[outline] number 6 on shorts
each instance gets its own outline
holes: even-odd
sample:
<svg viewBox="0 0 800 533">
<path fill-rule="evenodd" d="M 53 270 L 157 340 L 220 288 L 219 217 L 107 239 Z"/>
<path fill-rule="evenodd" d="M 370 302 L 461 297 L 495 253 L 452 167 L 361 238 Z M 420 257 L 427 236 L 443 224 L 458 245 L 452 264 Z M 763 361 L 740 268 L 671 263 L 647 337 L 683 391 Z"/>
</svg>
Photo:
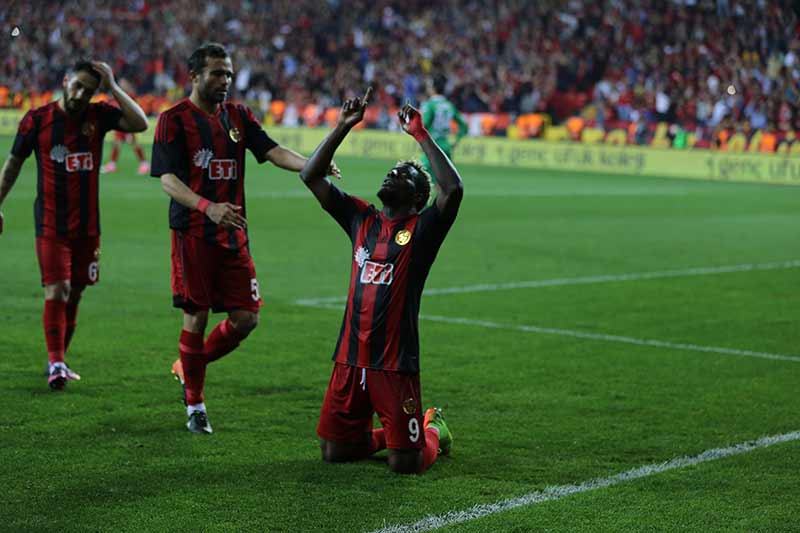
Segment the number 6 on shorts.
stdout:
<svg viewBox="0 0 800 533">
<path fill-rule="evenodd" d="M 90 263 L 88 269 L 88 278 L 91 283 L 97 282 L 98 278 L 99 270 L 99 266 L 97 261 L 93 261 L 95 262 Z"/>
<path fill-rule="evenodd" d="M 252 278 L 251 281 L 251 296 L 253 300 L 254 301 L 258 302 L 260 299 L 260 295 L 258 282 L 256 278 Z"/>
</svg>

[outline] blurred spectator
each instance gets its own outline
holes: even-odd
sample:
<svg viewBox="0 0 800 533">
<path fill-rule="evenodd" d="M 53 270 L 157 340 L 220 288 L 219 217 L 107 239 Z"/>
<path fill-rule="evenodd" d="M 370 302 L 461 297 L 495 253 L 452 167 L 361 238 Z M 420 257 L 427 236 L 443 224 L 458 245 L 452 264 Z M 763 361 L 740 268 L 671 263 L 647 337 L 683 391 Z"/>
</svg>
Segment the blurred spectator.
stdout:
<svg viewBox="0 0 800 533">
<path fill-rule="evenodd" d="M 84 0 L 73 2 L 46 0 L 39 2 L 13 2 L 0 13 L 0 28 L 21 27 L 19 37 L 0 39 L 0 83 L 14 94 L 59 89 L 64 67 L 77 56 L 89 54 L 110 62 L 118 76 L 128 78 L 139 92 L 179 99 L 189 88 L 190 81 L 185 62 L 190 51 L 204 40 L 215 40 L 228 45 L 237 72 L 232 96 L 266 112 L 274 101 L 284 102 L 283 123 L 300 125 L 308 119 L 300 109 L 312 103 L 322 109 L 337 105 L 350 93 L 371 83 L 379 109 L 377 124 L 392 125 L 390 109 L 408 100 L 419 103 L 428 80 L 437 73 L 448 77 L 447 96 L 464 112 L 548 113 L 554 123 L 562 123 L 589 104 L 598 125 L 618 121 L 639 122 L 669 121 L 712 142 L 713 133 L 726 118 L 741 129 L 745 120 L 756 130 L 772 124 L 782 132 L 800 126 L 800 4 L 791 0 L 580 0 L 535 2 L 528 0 L 437 0 L 276 0 L 262 3 L 249 0 L 126 0 Z"/>
</svg>

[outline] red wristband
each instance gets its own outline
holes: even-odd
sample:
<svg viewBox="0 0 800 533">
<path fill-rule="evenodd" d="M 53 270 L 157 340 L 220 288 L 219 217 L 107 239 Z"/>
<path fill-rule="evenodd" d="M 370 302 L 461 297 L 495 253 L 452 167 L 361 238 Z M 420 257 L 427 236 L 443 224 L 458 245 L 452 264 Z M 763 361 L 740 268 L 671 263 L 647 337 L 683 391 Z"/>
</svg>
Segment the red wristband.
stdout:
<svg viewBox="0 0 800 533">
<path fill-rule="evenodd" d="M 412 133 L 412 135 L 416 141 L 420 143 L 426 139 L 430 137 L 429 132 L 423 127 L 422 129 L 416 130 Z"/>
<path fill-rule="evenodd" d="M 205 198 L 201 197 L 197 204 L 196 209 L 204 214 L 210 205 L 212 203 L 211 202 Z"/>
</svg>

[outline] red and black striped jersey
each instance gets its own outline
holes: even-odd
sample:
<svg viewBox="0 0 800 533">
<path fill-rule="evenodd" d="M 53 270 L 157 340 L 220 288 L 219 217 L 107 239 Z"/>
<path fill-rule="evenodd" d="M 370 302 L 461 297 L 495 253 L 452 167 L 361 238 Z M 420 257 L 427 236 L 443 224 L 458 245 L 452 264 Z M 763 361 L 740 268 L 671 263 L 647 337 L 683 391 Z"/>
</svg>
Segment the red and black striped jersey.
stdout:
<svg viewBox="0 0 800 533">
<path fill-rule="evenodd" d="M 156 178 L 171 172 L 194 192 L 212 202 L 228 202 L 242 207 L 242 215 L 246 217 L 244 178 L 245 174 L 245 149 L 249 149 L 260 164 L 266 160 L 265 154 L 278 144 L 265 132 L 251 111 L 243 105 L 226 102 L 218 106 L 217 111 L 213 116 L 200 109 L 187 98 L 162 113 L 158 120 L 153 147 L 151 166 L 151 175 Z M 186 207 L 172 199 L 170 203 L 169 216 L 170 228 L 182 231 L 216 245 L 231 249 L 238 249 L 247 245 L 247 233 L 243 230 L 228 230 L 211 221 L 204 213 Z"/>
<path fill-rule="evenodd" d="M 426 279 L 437 253 L 457 214 L 457 209 L 445 214 L 434 205 L 426 208 L 419 213 L 396 219 L 388 219 L 372 205 L 358 198 L 349 196 L 332 186 L 333 203 L 328 211 L 351 238 L 353 255 L 349 293 L 343 321 L 333 358 L 337 362 L 359 367 L 411 373 L 419 373 L 419 345 L 418 322 L 421 296 Z"/>
<path fill-rule="evenodd" d="M 118 128 L 122 113 L 120 109 L 107 103 L 90 103 L 84 113 L 75 117 L 68 115 L 56 101 L 27 112 L 22 119 L 11 151 L 13 155 L 24 159 L 35 152 L 37 163 L 37 192 L 34 208 L 36 236 L 76 238 L 99 236 L 100 232 L 99 199 L 99 171 L 102 160 L 103 137 L 110 130 Z"/>
</svg>

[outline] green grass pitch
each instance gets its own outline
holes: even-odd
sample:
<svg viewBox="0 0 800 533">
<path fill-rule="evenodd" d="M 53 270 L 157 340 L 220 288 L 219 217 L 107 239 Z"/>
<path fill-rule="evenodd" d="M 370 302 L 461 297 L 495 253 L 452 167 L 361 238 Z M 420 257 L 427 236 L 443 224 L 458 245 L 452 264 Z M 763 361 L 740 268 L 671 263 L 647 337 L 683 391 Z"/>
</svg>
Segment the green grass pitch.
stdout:
<svg viewBox="0 0 800 533">
<path fill-rule="evenodd" d="M 68 361 L 84 377 L 61 394 L 49 392 L 43 372 L 46 360 L 41 322 L 42 294 L 34 250 L 32 207 L 35 190 L 35 161 L 30 159 L 3 209 L 7 221 L 0 247 L 0 531 L 368 531 L 519 496 L 554 485 L 574 484 L 764 436 L 800 430 L 800 362 L 515 330 L 516 325 L 800 356 L 800 267 L 423 296 L 422 314 L 497 323 L 509 329 L 421 320 L 423 404 L 444 406 L 455 437 L 453 452 L 421 476 L 394 476 L 381 459 L 334 466 L 321 463 L 315 431 L 342 312 L 295 304 L 297 299 L 335 297 L 346 294 L 351 255 L 347 238 L 291 173 L 249 162 L 246 188 L 252 249 L 265 302 L 259 327 L 237 351 L 209 368 L 206 395 L 214 435 L 207 438 L 187 433 L 179 389 L 168 371 L 177 354 L 180 313 L 170 306 L 167 200 L 155 178 L 137 176 L 130 149 L 124 145 L 119 172 L 101 176 L 102 251 L 100 284 L 86 291 Z M 465 197 L 459 217 L 430 272 L 428 289 L 800 260 L 800 188 L 464 166 Z M 789 530 L 798 527 L 800 443 L 796 441 L 446 527 L 450 531 Z M 340 159 L 344 189 L 371 199 L 391 161 Z M 12 141 L 0 138 L 3 155 Z"/>
</svg>

